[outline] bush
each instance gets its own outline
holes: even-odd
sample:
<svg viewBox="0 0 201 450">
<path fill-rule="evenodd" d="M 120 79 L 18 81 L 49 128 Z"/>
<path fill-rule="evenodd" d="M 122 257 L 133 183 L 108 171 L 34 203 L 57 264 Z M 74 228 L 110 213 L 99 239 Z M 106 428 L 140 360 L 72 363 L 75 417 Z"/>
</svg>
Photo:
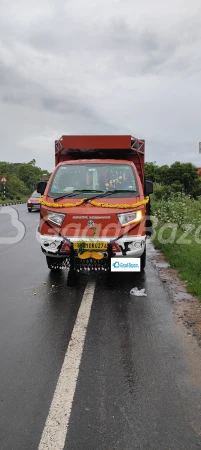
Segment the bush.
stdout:
<svg viewBox="0 0 201 450">
<path fill-rule="evenodd" d="M 154 189 L 153 193 L 152 198 L 157 201 L 160 200 L 168 198 L 170 194 L 170 187 L 168 187 L 158 184 L 154 185 Z"/>
<path fill-rule="evenodd" d="M 181 228 L 191 224 L 198 226 L 201 224 L 201 199 L 195 200 L 190 195 L 186 195 L 183 193 L 178 194 L 171 193 L 168 199 L 161 198 L 161 199 L 157 201 L 153 198 L 151 203 L 152 207 L 152 215 L 158 219 L 158 224 L 161 225 L 166 223 L 172 223 L 177 224 L 179 228 Z"/>
<path fill-rule="evenodd" d="M 154 189 L 152 197 L 156 201 L 164 199 L 167 200 L 171 198 L 172 194 L 177 193 L 181 194 L 184 193 L 183 187 L 180 183 L 176 183 L 176 182 L 171 185 L 165 185 L 157 183 L 154 184 Z"/>
<path fill-rule="evenodd" d="M 16 197 L 16 200 L 21 201 L 21 198 L 18 194 Z"/>
</svg>

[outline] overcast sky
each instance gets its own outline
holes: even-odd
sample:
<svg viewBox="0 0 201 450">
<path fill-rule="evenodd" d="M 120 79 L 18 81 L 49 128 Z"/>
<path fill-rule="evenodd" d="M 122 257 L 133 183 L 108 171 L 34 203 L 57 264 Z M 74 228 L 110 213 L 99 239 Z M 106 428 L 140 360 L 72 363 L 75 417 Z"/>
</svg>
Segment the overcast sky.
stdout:
<svg viewBox="0 0 201 450">
<path fill-rule="evenodd" d="M 62 134 L 130 134 L 146 140 L 146 161 L 155 161 L 159 164 L 170 164 L 177 160 L 183 162 L 190 161 L 201 167 L 201 156 L 198 151 L 198 144 L 201 139 L 201 0 L 195 0 L 66 0 L 35 0 L 31 3 L 24 0 L 0 0 L 0 160 L 16 162 L 27 162 L 35 157 L 38 166 L 52 171 L 54 164 L 54 140 L 60 138 Z"/>
</svg>

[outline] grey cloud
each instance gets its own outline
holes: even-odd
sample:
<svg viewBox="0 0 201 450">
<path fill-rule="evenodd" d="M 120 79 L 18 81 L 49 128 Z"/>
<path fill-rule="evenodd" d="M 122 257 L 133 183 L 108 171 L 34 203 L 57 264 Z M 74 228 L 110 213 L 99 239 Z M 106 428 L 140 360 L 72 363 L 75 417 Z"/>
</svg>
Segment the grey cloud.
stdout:
<svg viewBox="0 0 201 450">
<path fill-rule="evenodd" d="M 142 49 L 145 53 L 149 52 L 155 52 L 160 49 L 160 41 L 158 38 L 156 33 L 145 30 L 143 34 L 141 35 L 140 44 Z"/>
<path fill-rule="evenodd" d="M 54 51 L 60 51 L 60 45 L 58 46 L 59 43 L 57 38 L 55 38 L 55 36 L 48 31 L 40 31 L 36 32 L 34 31 L 29 38 L 29 42 L 31 45 L 37 49 L 41 49 L 51 51 L 51 53 Z"/>
<path fill-rule="evenodd" d="M 26 104 L 26 100 L 24 96 L 21 94 L 13 93 L 9 93 L 2 96 L 2 100 L 4 103 L 19 104 Z"/>
<path fill-rule="evenodd" d="M 91 23 L 86 27 L 74 18 L 71 23 L 71 18 L 66 18 L 65 28 L 63 25 L 63 19 L 61 18 L 56 22 L 57 26 L 53 26 L 53 23 L 41 31 L 30 30 L 29 41 L 31 45 L 37 48 L 42 48 L 54 53 L 56 48 L 58 53 L 66 56 L 74 54 L 81 55 L 87 51 L 91 53 L 91 62 L 93 65 L 93 58 L 98 53 L 100 61 L 104 61 L 104 56 L 110 55 L 110 70 L 115 71 L 133 76 L 141 74 L 156 73 L 161 70 L 162 73 L 170 73 L 188 71 L 192 64 L 190 47 L 196 43 L 201 42 L 201 34 L 199 21 L 196 16 L 189 19 L 181 20 L 173 26 L 165 26 L 163 30 L 159 29 L 152 24 L 147 29 L 147 25 L 142 23 L 129 25 L 124 18 L 115 18 L 105 23 L 103 27 L 96 27 L 94 23 Z M 186 54 L 181 56 L 179 52 L 186 48 Z M 196 62 L 200 65 L 200 61 Z"/>
<path fill-rule="evenodd" d="M 37 100 L 40 95 L 41 87 L 36 83 L 30 82 L 20 75 L 15 71 L 11 68 L 7 68 L 3 63 L 0 70 L 0 98 L 4 103 L 17 104 L 32 105 L 32 107 L 37 107 Z"/>
<path fill-rule="evenodd" d="M 147 2 L 117 1 L 96 0 L 89 5 L 88 0 L 84 3 L 77 0 L 77 13 L 74 1 L 51 0 L 45 2 L 36 0 L 33 9 L 34 19 L 23 5 L 23 0 L 17 6 L 14 1 L 0 3 L 0 91 L 1 137 L 4 141 L 4 147 L 16 160 L 15 151 L 18 159 L 29 153 L 29 159 L 33 158 L 35 153 L 40 160 L 40 164 L 46 166 L 46 159 L 53 160 L 53 155 L 49 151 L 49 144 L 62 133 L 103 133 L 108 134 L 131 133 L 145 139 L 147 160 L 155 160 L 163 164 L 188 158 L 199 161 L 197 140 L 201 140 L 200 124 L 201 108 L 201 98 L 199 90 L 201 63 L 200 57 L 201 39 L 200 17 L 201 7 L 196 0 L 187 1 L 171 0 L 164 6 L 161 2 L 154 0 L 152 9 Z M 18 15 L 15 19 L 8 11 L 13 4 Z M 12 136 L 5 132 L 9 124 L 15 130 Z M 164 8 L 171 13 L 166 17 L 163 13 Z M 138 13 L 141 8 L 141 17 Z M 94 12 L 90 15 L 91 8 Z M 23 146 L 27 146 L 27 152 Z"/>
<path fill-rule="evenodd" d="M 81 100 L 76 99 L 71 96 L 70 95 L 63 98 L 55 97 L 48 95 L 50 96 L 42 97 L 41 101 L 45 108 L 49 110 L 50 111 L 58 112 L 63 114 L 68 113 L 75 113 L 79 111 L 79 113 L 87 115 L 94 115 L 94 114 L 93 110 L 86 105 L 82 103 L 81 104 Z"/>
<path fill-rule="evenodd" d="M 2 61 L 1 63 L 0 61 L 0 87 L 13 86 L 17 87 L 22 85 L 22 79 L 12 68 L 7 65 Z"/>
<path fill-rule="evenodd" d="M 72 114 L 81 116 L 95 124 L 99 124 L 102 128 L 102 130 L 108 129 L 108 122 L 97 112 L 95 105 L 90 105 L 77 94 L 77 96 L 67 91 L 65 92 L 63 96 L 59 95 L 53 95 L 47 88 L 43 87 L 37 82 L 29 81 L 15 72 L 14 70 L 10 69 L 9 75 L 8 72 L 7 67 L 2 64 L 1 66 L 0 77 L 0 96 L 3 103 L 28 106 L 35 109 L 42 108 L 52 113 L 58 113 L 62 115 Z M 113 132 L 118 131 L 118 128 L 110 122 L 110 126 Z M 5 77 L 7 73 L 9 76 Z M 1 89 L 2 84 L 3 89 Z"/>
<path fill-rule="evenodd" d="M 62 114 L 79 114 L 86 118 L 92 120 L 90 121 L 98 123 L 104 128 L 108 128 L 108 122 L 101 117 L 96 110 L 95 107 L 89 106 L 83 101 L 81 99 L 73 97 L 72 95 L 67 95 L 61 98 L 50 95 L 48 96 L 42 97 L 41 101 L 43 106 L 49 111 L 56 112 Z M 118 128 L 111 124 L 111 128 L 117 131 Z"/>
<path fill-rule="evenodd" d="M 161 138 L 161 139 L 154 140 L 150 139 L 146 146 L 146 157 L 147 161 L 157 161 L 157 164 L 161 165 L 165 164 L 169 165 L 176 161 L 187 162 L 191 162 L 196 166 L 201 167 L 201 160 L 200 156 L 198 152 L 198 142 L 192 139 L 190 140 L 179 139 L 179 141 L 176 139 L 171 141 L 170 138 L 167 140 Z"/>
<path fill-rule="evenodd" d="M 114 23 L 112 27 L 109 31 L 110 40 L 109 45 L 114 51 L 112 58 L 113 64 L 119 72 L 132 75 L 159 73 L 164 74 L 168 74 L 176 72 L 178 74 L 184 70 L 188 71 L 196 63 L 192 58 L 192 49 L 189 47 L 193 44 L 201 43 L 201 34 L 199 20 L 195 18 L 190 23 L 186 20 L 173 27 L 166 27 L 163 31 L 155 29 L 151 25 L 149 30 L 146 26 L 126 26 L 125 21 Z M 201 69 L 201 64 L 198 60 L 197 62 Z M 188 33 L 185 32 L 188 27 Z"/>
</svg>

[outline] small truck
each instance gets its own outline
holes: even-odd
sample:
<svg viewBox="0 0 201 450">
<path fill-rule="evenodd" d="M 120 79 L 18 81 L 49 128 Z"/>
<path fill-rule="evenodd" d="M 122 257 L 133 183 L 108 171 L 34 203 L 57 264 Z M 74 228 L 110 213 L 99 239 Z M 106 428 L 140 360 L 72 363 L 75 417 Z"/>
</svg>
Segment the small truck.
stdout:
<svg viewBox="0 0 201 450">
<path fill-rule="evenodd" d="M 111 275 L 112 262 L 114 258 L 128 258 L 133 261 L 140 260 L 140 271 L 144 270 L 146 262 L 146 242 L 147 236 L 152 234 L 152 226 L 150 216 L 150 195 L 153 191 L 153 184 L 149 181 L 145 181 L 144 174 L 145 141 L 135 138 L 130 135 L 88 135 L 79 136 L 63 135 L 60 139 L 55 141 L 55 167 L 48 181 L 41 179 L 37 186 L 37 192 L 41 194 L 40 203 L 40 213 L 39 236 L 41 248 L 46 258 L 48 268 L 54 270 L 69 268 L 67 284 L 73 287 L 79 273 L 87 273 L 93 271 L 104 271 Z"/>
</svg>

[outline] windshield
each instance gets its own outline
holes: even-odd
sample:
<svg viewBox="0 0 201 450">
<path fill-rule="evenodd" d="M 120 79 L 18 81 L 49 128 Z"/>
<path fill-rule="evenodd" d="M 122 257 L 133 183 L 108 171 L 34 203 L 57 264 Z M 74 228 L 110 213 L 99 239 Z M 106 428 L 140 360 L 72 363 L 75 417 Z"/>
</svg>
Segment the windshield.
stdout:
<svg viewBox="0 0 201 450">
<path fill-rule="evenodd" d="M 40 198 L 41 196 L 41 194 L 36 191 L 38 190 L 36 190 L 32 193 L 31 197 L 34 198 Z"/>
<path fill-rule="evenodd" d="M 124 196 L 133 195 L 138 193 L 137 180 L 133 168 L 128 164 L 110 164 L 106 163 L 94 164 L 71 164 L 60 166 L 56 172 L 50 187 L 48 195 L 53 197 L 59 194 L 70 194 L 76 191 L 81 191 L 89 194 L 95 191 L 104 193 L 108 191 L 118 190 L 119 193 L 114 193 L 114 196 L 118 196 L 121 197 L 122 195 L 119 191 L 124 191 Z M 79 192 L 77 194 L 79 197 Z"/>
</svg>

